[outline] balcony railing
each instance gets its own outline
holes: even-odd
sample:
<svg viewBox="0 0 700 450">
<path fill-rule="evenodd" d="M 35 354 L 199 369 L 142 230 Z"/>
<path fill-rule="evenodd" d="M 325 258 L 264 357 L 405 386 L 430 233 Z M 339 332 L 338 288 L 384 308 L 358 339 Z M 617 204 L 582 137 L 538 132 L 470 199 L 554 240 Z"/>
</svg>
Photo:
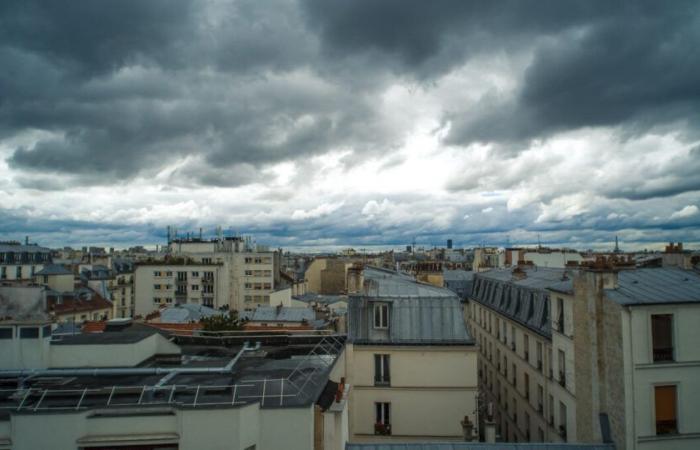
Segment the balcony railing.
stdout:
<svg viewBox="0 0 700 450">
<path fill-rule="evenodd" d="M 375 377 L 374 380 L 374 385 L 377 386 L 390 386 L 390 378 L 388 377 Z"/>
<path fill-rule="evenodd" d="M 653 362 L 670 362 L 674 361 L 673 347 L 667 347 L 663 348 L 653 348 Z"/>
<path fill-rule="evenodd" d="M 388 436 L 391 435 L 391 425 L 387 423 L 375 423 L 375 435 L 384 435 Z"/>
</svg>

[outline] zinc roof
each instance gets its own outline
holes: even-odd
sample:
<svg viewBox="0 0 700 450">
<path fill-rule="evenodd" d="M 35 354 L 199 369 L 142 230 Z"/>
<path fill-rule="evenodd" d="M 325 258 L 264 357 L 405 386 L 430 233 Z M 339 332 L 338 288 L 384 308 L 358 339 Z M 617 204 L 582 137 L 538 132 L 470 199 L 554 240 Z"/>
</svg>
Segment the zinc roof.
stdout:
<svg viewBox="0 0 700 450">
<path fill-rule="evenodd" d="M 612 300 L 623 305 L 666 304 L 681 303 L 700 303 L 700 274 L 694 271 L 671 267 L 666 268 L 641 268 L 633 270 L 623 270 L 618 273 L 618 288 L 605 290 L 607 296 Z"/>
</svg>

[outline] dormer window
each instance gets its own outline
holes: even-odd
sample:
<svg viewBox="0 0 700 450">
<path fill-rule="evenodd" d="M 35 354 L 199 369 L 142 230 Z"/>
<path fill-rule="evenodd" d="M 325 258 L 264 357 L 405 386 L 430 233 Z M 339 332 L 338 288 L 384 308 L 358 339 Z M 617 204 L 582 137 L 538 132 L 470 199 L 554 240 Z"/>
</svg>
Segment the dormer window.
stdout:
<svg viewBox="0 0 700 450">
<path fill-rule="evenodd" d="M 384 329 L 388 328 L 389 317 L 389 313 L 388 304 L 384 303 L 376 303 L 374 306 L 374 328 Z"/>
</svg>

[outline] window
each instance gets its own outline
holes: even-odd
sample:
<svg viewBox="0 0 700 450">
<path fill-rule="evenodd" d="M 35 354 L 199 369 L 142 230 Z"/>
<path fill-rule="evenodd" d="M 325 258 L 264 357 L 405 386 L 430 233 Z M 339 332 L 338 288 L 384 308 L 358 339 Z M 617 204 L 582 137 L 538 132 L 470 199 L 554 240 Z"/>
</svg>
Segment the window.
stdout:
<svg viewBox="0 0 700 450">
<path fill-rule="evenodd" d="M 16 269 L 16 279 L 21 279 L 22 277 L 22 270 L 21 266 L 17 266 Z"/>
<path fill-rule="evenodd" d="M 671 434 L 678 433 L 677 420 L 676 412 L 677 408 L 676 385 L 671 385 L 667 386 L 655 386 L 655 409 L 656 435 Z"/>
<path fill-rule="evenodd" d="M 539 384 L 538 383 L 537 394 L 537 408 L 538 412 L 543 413 L 543 403 L 544 397 L 543 386 Z"/>
<path fill-rule="evenodd" d="M 39 328 L 37 327 L 22 327 L 24 328 L 20 328 L 20 339 L 26 339 L 39 338 Z"/>
<path fill-rule="evenodd" d="M 159 271 L 154 271 L 153 273 L 154 277 L 159 277 L 161 276 L 161 272 Z"/>
<path fill-rule="evenodd" d="M 564 324 L 564 314 L 563 299 L 561 298 L 557 298 L 557 311 L 558 313 L 557 318 L 558 316 L 557 323 L 557 329 L 559 333 L 564 334 L 565 333 Z"/>
<path fill-rule="evenodd" d="M 13 328 L 0 328 L 0 339 L 12 339 L 13 337 Z"/>
<path fill-rule="evenodd" d="M 210 258 L 202 258 L 202 264 L 212 264 L 212 259 Z"/>
<path fill-rule="evenodd" d="M 156 297 L 154 297 L 153 300 L 154 303 L 160 303 L 160 298 Z"/>
<path fill-rule="evenodd" d="M 199 272 L 195 271 L 194 270 L 191 274 L 193 278 L 195 278 L 199 277 Z"/>
<path fill-rule="evenodd" d="M 388 328 L 388 313 L 389 309 L 387 304 L 374 304 L 374 328 L 379 328 L 381 329 Z"/>
<path fill-rule="evenodd" d="M 530 386 L 529 377 L 528 373 L 524 373 L 523 381 L 524 385 L 524 395 L 526 399 L 530 399 Z"/>
<path fill-rule="evenodd" d="M 4 266 L 0 268 L 0 279 L 5 279 L 7 278 L 7 274 L 6 267 L 5 268 Z"/>
<path fill-rule="evenodd" d="M 537 356 L 536 354 L 537 360 L 537 368 L 541 373 L 543 369 L 543 359 L 542 361 L 543 353 L 543 346 L 541 342 L 537 342 L 536 344 L 536 348 Z"/>
<path fill-rule="evenodd" d="M 529 364 L 529 336 L 525 333 L 523 333 L 523 341 L 524 339 L 523 346 L 524 354 L 524 358 Z"/>
<path fill-rule="evenodd" d="M 42 335 L 44 338 L 51 337 L 52 332 L 51 327 L 50 325 L 45 325 L 42 329 Z"/>
<path fill-rule="evenodd" d="M 177 280 L 180 281 L 186 281 L 187 279 L 187 272 L 182 271 L 178 271 L 180 272 L 177 272 Z"/>
<path fill-rule="evenodd" d="M 515 352 L 516 350 L 517 352 L 516 343 L 516 333 L 515 328 L 513 325 L 511 328 L 511 350 Z"/>
<path fill-rule="evenodd" d="M 561 437 L 566 443 L 567 439 L 567 410 L 566 405 L 562 402 L 560 402 L 559 431 Z"/>
<path fill-rule="evenodd" d="M 390 355 L 386 354 L 374 354 L 375 368 L 375 375 L 374 379 L 375 385 L 390 385 Z"/>
<path fill-rule="evenodd" d="M 159 290 L 161 289 L 161 285 L 159 284 L 155 284 L 154 287 L 155 290 Z"/>
<path fill-rule="evenodd" d="M 191 288 L 194 291 L 198 291 L 199 289 L 199 285 L 192 285 Z"/>
<path fill-rule="evenodd" d="M 566 386 L 566 374 L 565 359 L 565 355 L 563 350 L 559 350 L 558 352 L 559 374 L 559 384 L 564 387 Z"/>
<path fill-rule="evenodd" d="M 384 402 L 376 402 L 375 405 L 375 434 L 387 435 L 391 435 L 390 416 L 390 403 Z"/>
<path fill-rule="evenodd" d="M 661 362 L 674 361 L 673 334 L 673 319 L 671 314 L 655 314 L 651 316 L 653 351 L 653 362 Z"/>
</svg>

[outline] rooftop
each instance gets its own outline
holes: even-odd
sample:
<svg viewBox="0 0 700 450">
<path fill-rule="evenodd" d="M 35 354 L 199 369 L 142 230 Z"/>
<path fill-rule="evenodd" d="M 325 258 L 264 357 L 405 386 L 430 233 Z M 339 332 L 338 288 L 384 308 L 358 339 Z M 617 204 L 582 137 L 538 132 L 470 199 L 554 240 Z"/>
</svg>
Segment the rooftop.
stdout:
<svg viewBox="0 0 700 450">
<path fill-rule="evenodd" d="M 0 371 L 0 410 L 6 410 L 12 414 L 49 412 L 57 410 L 83 410 L 132 407 L 144 408 L 168 406 L 179 408 L 230 408 L 257 402 L 264 408 L 273 408 L 305 406 L 317 401 L 328 382 L 328 376 L 344 347 L 344 336 L 319 336 L 315 343 L 300 345 L 251 347 L 244 352 L 241 346 L 231 347 L 204 345 L 189 345 L 181 347 L 183 353 L 178 362 L 173 363 L 172 355 L 166 360 L 153 359 L 136 368 L 117 368 L 91 369 L 91 374 L 75 373 L 77 369 L 61 369 L 55 373 L 39 373 L 24 381 L 24 387 L 18 387 L 18 379 Z M 91 339 L 113 339 L 104 336 L 123 334 L 114 332 L 87 336 Z"/>
<path fill-rule="evenodd" d="M 218 315 L 223 315 L 223 312 L 203 305 L 186 303 L 179 305 L 165 308 L 160 310 L 160 323 L 187 323 L 192 321 L 197 322 L 203 318 Z"/>
<path fill-rule="evenodd" d="M 24 244 L 12 242 L 2 242 L 0 245 L 0 253 L 16 252 L 37 253 L 49 253 L 52 251 L 50 249 L 45 247 L 41 247 L 35 244 Z"/>
<path fill-rule="evenodd" d="M 241 318 L 245 317 L 252 322 L 298 322 L 305 321 L 310 322 L 315 319 L 315 312 L 311 309 L 307 307 L 299 307 L 259 306 L 251 313 L 245 311 L 241 313 Z"/>
<path fill-rule="evenodd" d="M 459 298 L 452 291 L 417 282 L 408 276 L 395 272 L 371 268 L 365 270 L 365 283 L 363 294 L 351 295 L 348 308 L 348 321 L 349 339 L 356 344 L 429 345 L 470 345 L 474 342 L 466 328 Z M 376 333 L 372 326 L 373 316 L 373 305 L 377 302 L 390 304 L 388 331 L 382 335 Z"/>
<path fill-rule="evenodd" d="M 49 264 L 51 265 L 46 265 L 39 271 L 34 274 L 37 275 L 42 276 L 47 275 L 70 275 L 74 274 L 63 266 L 55 264 Z"/>
<path fill-rule="evenodd" d="M 641 268 L 633 270 L 623 270 L 618 273 L 618 287 L 614 289 L 605 289 L 606 295 L 612 300 L 622 305 L 668 304 L 679 303 L 700 303 L 700 274 L 691 270 L 671 267 L 667 268 Z"/>
</svg>

